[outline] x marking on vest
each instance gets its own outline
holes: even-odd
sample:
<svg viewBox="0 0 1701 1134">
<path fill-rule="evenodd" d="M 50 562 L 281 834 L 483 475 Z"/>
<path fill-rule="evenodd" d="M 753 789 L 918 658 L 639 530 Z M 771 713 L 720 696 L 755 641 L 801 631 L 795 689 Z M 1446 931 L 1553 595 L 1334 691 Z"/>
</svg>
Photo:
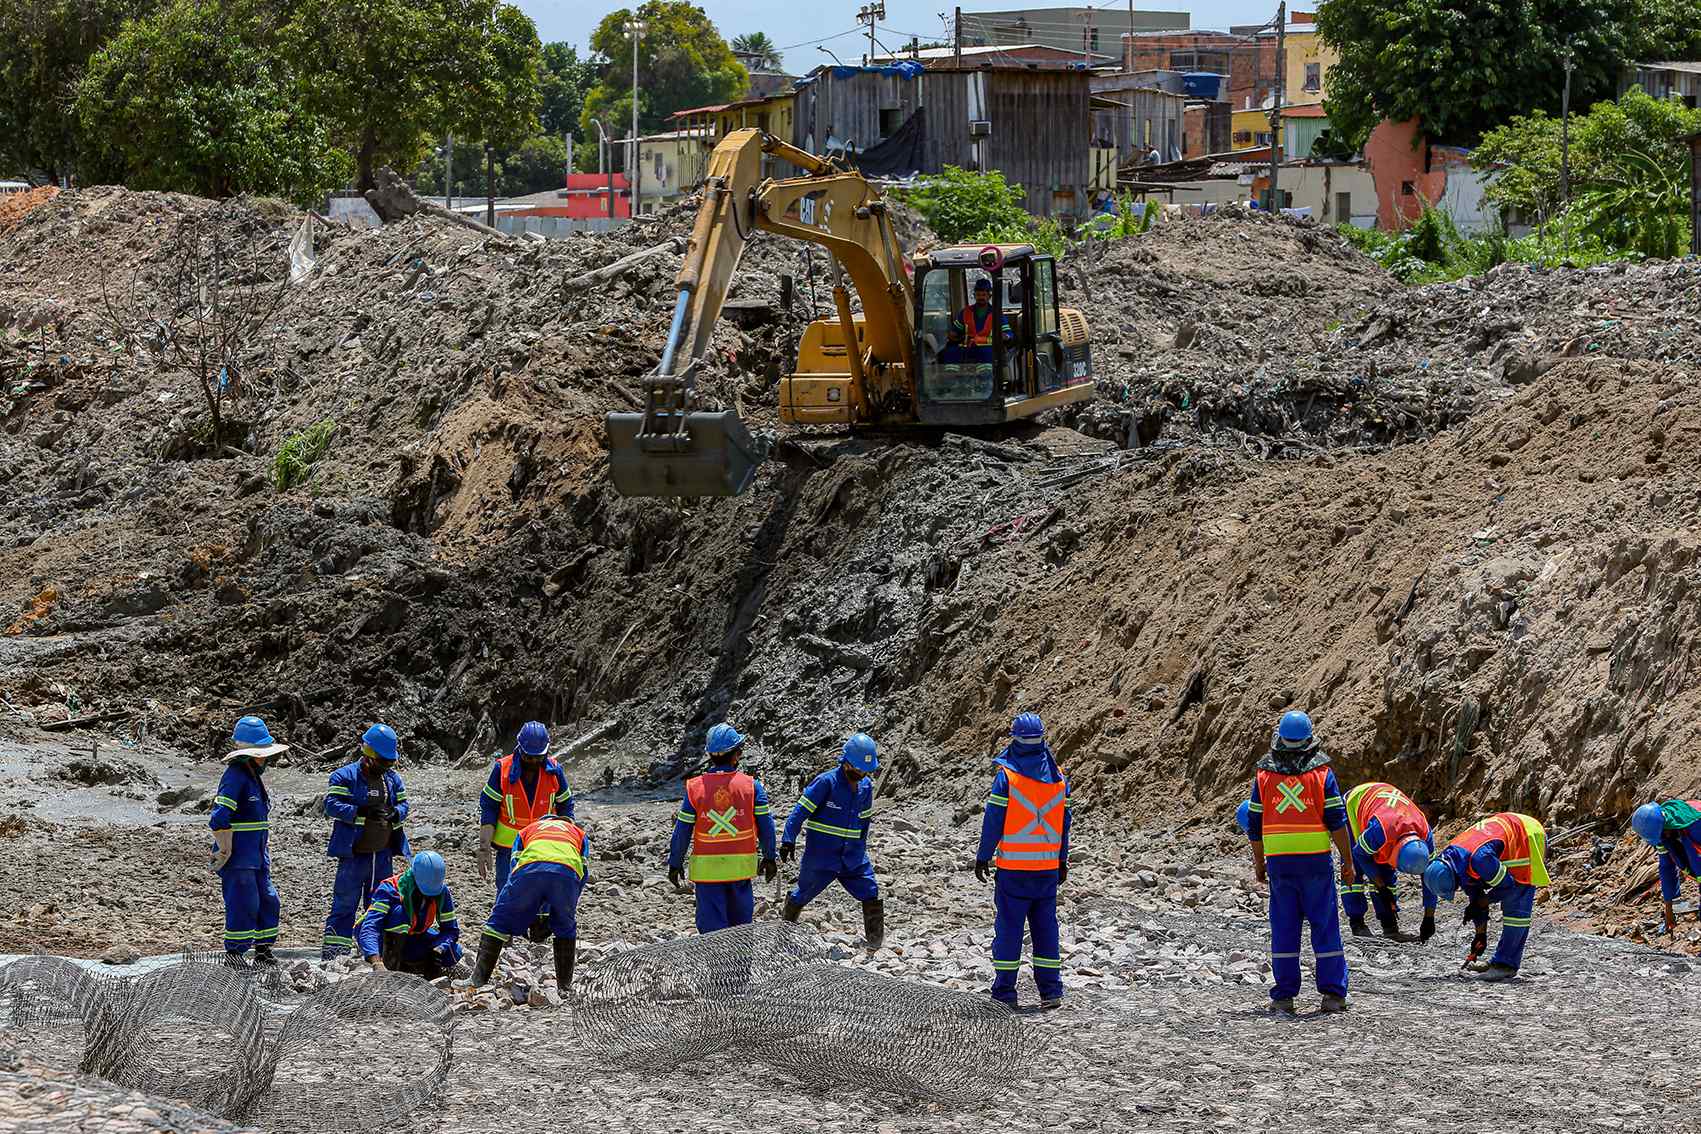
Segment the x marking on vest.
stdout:
<svg viewBox="0 0 1701 1134">
<path fill-rule="evenodd" d="M 1382 801 L 1394 806 L 1400 806 L 1408 801 L 1398 789 L 1389 787 L 1373 795 L 1373 801 Z"/>
<path fill-rule="evenodd" d="M 1308 811 L 1307 807 L 1301 796 L 1303 785 L 1295 783 L 1281 782 L 1277 786 L 1282 798 L 1275 809 L 1279 815 L 1292 808 L 1296 808 L 1301 812 Z"/>
<path fill-rule="evenodd" d="M 720 812 L 709 809 L 706 814 L 711 823 L 711 827 L 707 834 L 712 836 L 721 834 L 736 835 L 738 831 L 734 823 L 737 815 L 737 809 L 735 805 Z"/>
<path fill-rule="evenodd" d="M 1039 835 L 1043 829 L 1044 834 L 1039 841 L 1061 843 L 1061 834 L 1048 823 L 1041 808 L 1029 799 L 1012 783 L 1009 787 L 1010 795 L 1034 813 L 1034 819 L 1026 827 L 1009 837 L 1017 840 L 1030 835 Z"/>
</svg>

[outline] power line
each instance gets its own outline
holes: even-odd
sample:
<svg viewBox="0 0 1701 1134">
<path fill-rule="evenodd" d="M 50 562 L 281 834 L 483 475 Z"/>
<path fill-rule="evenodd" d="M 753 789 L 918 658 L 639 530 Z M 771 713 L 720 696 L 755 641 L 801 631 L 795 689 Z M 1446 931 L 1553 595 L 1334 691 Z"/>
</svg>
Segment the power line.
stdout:
<svg viewBox="0 0 1701 1134">
<path fill-rule="evenodd" d="M 859 35 L 864 34 L 862 28 L 859 26 L 848 31 L 780 47 L 775 50 L 783 52 L 797 48 L 815 45 L 828 42 L 851 35 Z"/>
</svg>

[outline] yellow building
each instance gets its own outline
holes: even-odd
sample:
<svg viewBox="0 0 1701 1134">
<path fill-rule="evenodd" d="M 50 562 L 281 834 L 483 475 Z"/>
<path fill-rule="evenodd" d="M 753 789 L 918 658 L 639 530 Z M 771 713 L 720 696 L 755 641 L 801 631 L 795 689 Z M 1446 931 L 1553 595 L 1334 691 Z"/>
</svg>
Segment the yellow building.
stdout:
<svg viewBox="0 0 1701 1134">
<path fill-rule="evenodd" d="M 790 90 L 769 96 L 749 98 L 730 103 L 682 110 L 671 116 L 677 131 L 695 136 L 705 164 L 707 153 L 726 135 L 739 129 L 752 128 L 763 130 L 789 143 L 793 140 L 794 93 Z M 763 157 L 764 174 L 782 177 L 794 171 L 768 157 Z M 699 168 L 697 180 L 703 176 Z"/>
<path fill-rule="evenodd" d="M 1328 71 L 1338 60 L 1338 53 L 1321 39 L 1312 24 L 1290 25 L 1285 36 L 1285 105 L 1309 105 L 1321 103 L 1325 99 Z"/>
<path fill-rule="evenodd" d="M 1231 117 L 1231 148 L 1237 150 L 1271 145 L 1270 112 L 1266 109 L 1235 110 Z"/>
</svg>

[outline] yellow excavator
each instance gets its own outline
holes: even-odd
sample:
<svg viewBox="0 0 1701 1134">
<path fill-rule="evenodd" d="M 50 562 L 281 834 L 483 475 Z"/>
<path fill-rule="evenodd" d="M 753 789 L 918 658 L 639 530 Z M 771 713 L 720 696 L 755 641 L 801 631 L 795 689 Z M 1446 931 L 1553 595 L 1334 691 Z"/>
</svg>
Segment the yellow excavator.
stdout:
<svg viewBox="0 0 1701 1134">
<path fill-rule="evenodd" d="M 1003 424 L 1095 396 L 1087 324 L 1080 311 L 1059 306 L 1055 260 L 1026 244 L 945 246 L 910 258 L 913 286 L 880 193 L 859 173 L 751 128 L 730 133 L 711 153 L 699 209 L 676 283 L 678 293 L 660 364 L 644 381 L 644 411 L 607 415 L 612 479 L 623 496 L 735 496 L 747 488 L 766 452 L 735 412 L 692 411 L 693 372 L 707 350 L 744 248 L 759 230 L 819 244 L 828 252 L 836 316 L 813 320 L 801 338 L 795 372 L 780 379 L 779 418 L 789 424 L 865 427 L 977 427 Z M 763 178 L 761 169 L 764 154 L 804 170 L 802 177 Z M 991 321 L 968 308 L 990 284 Z M 853 313 L 846 275 L 860 300 L 862 313 Z"/>
</svg>

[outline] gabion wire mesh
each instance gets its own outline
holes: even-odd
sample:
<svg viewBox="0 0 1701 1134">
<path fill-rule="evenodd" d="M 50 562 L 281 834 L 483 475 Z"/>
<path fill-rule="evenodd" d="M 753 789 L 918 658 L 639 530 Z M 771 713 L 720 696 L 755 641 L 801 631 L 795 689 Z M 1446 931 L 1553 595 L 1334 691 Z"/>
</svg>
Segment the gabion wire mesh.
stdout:
<svg viewBox="0 0 1701 1134">
<path fill-rule="evenodd" d="M 977 996 L 827 962 L 824 943 L 796 925 L 782 922 L 739 927 L 620 952 L 589 967 L 572 1001 L 574 1025 L 584 1048 L 614 1066 L 665 1072 L 708 1057 L 763 1061 L 819 1093 L 874 1090 L 928 1100 L 966 1104 L 984 1099 L 1005 1079 L 1000 1070 L 1025 1060 L 1031 1040 L 1024 1023 L 1007 1009 Z"/>
<path fill-rule="evenodd" d="M 0 968 L 0 1030 L 28 1038 L 39 1056 L 133 1089 L 273 1131 L 356 1132 L 399 1126 L 443 1084 L 450 1064 L 454 1018 L 447 994 L 417 977 L 398 973 L 365 973 L 307 995 L 296 995 L 275 968 L 191 956 L 134 978 L 101 977 L 61 957 L 26 957 Z M 384 1053 L 381 1071 L 351 1057 L 361 1051 Z M 42 1037 L 75 1041 L 43 1045 Z"/>
</svg>

